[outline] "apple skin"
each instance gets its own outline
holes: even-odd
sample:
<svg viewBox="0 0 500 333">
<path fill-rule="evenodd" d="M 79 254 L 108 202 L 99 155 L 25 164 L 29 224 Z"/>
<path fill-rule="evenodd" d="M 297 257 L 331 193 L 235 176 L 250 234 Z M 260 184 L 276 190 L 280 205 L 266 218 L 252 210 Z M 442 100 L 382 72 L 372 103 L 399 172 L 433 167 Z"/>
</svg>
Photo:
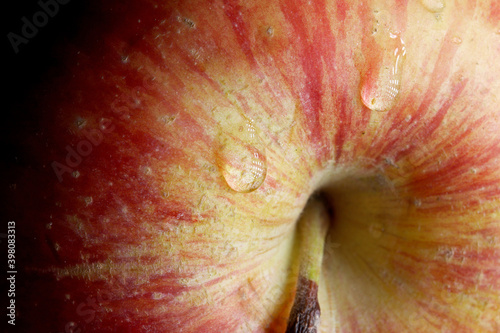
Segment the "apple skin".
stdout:
<svg viewBox="0 0 500 333">
<path fill-rule="evenodd" d="M 283 332 L 293 300 L 297 274 L 295 225 L 309 197 L 318 190 L 328 195 L 334 214 L 327 240 L 320 283 L 321 332 L 497 332 L 500 328 L 500 75 L 500 11 L 497 2 L 446 1 L 444 8 L 428 7 L 428 2 L 354 1 L 237 1 L 168 2 L 142 1 L 90 3 L 90 14 L 81 23 L 81 35 L 60 49 L 60 65 L 35 92 L 28 103 L 30 117 L 9 132 L 16 159 L 8 165 L 7 219 L 16 221 L 18 264 L 17 323 L 24 332 Z M 229 134 L 229 144 L 242 145 L 234 135 L 242 124 L 250 125 L 266 171 L 262 184 L 252 191 L 235 192 L 222 175 L 226 162 L 221 156 L 221 135 Z M 366 105 L 388 81 L 397 79 L 397 97 L 382 102 L 389 110 L 371 111 Z M 398 58 L 396 79 L 384 70 Z M 404 44 L 404 58 L 394 50 Z"/>
</svg>

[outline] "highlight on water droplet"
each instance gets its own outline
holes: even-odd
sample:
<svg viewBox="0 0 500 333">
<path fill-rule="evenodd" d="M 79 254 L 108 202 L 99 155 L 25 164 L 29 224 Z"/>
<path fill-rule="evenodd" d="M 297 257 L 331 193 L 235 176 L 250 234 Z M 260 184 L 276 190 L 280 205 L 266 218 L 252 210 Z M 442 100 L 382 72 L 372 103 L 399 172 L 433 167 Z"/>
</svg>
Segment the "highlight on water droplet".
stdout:
<svg viewBox="0 0 500 333">
<path fill-rule="evenodd" d="M 219 168 L 228 186 L 236 192 L 247 193 L 255 190 L 259 188 L 265 180 L 267 171 L 267 165 L 264 147 L 251 120 L 244 118 L 241 122 L 222 125 L 224 130 L 219 136 L 219 146 L 217 156 Z"/>
<path fill-rule="evenodd" d="M 392 108 L 396 101 L 400 91 L 403 65 L 406 52 L 405 42 L 397 35 L 390 33 L 387 39 L 383 43 L 386 47 L 383 53 L 381 61 L 367 71 L 361 87 L 361 96 L 363 104 L 371 110 L 376 111 L 386 111 Z"/>
<path fill-rule="evenodd" d="M 444 9 L 445 5 L 445 0 L 420 0 L 421 4 L 429 11 L 435 13 L 440 12 Z"/>
</svg>

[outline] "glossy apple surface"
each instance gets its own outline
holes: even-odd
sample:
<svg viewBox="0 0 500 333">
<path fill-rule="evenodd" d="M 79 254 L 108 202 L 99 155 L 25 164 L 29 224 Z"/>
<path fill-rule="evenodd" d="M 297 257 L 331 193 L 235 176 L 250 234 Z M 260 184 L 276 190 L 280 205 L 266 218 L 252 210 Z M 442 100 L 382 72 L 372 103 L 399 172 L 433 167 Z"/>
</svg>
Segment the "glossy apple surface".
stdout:
<svg viewBox="0 0 500 333">
<path fill-rule="evenodd" d="M 299 264 L 297 222 L 311 194 L 321 192 L 327 199 L 331 216 L 319 282 L 320 332 L 497 332 L 500 328 L 500 29 L 500 6 L 494 1 L 262 1 L 140 1 L 95 3 L 81 24 L 81 35 L 61 48 L 58 69 L 50 74 L 28 102 L 32 114 L 10 136 L 15 158 L 9 162 L 8 219 L 16 221 L 20 269 L 18 277 L 17 322 L 27 332 L 284 332 L 294 298 Z"/>
</svg>

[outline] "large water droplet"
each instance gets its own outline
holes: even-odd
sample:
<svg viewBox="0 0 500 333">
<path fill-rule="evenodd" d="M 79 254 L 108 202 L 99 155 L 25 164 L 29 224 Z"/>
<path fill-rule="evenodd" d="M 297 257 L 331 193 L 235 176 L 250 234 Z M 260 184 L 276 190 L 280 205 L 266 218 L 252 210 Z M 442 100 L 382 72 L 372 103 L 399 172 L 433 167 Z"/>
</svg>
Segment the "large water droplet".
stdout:
<svg viewBox="0 0 500 333">
<path fill-rule="evenodd" d="M 361 89 L 361 96 L 363 104 L 370 109 L 374 111 L 387 111 L 393 107 L 400 91 L 403 65 L 406 49 L 404 41 L 397 35 L 389 33 L 389 37 L 384 44 L 388 46 L 385 50 L 382 58 L 377 68 L 373 69 L 366 74 L 367 76 L 364 80 Z"/>
<path fill-rule="evenodd" d="M 434 13 L 439 12 L 440 12 L 444 9 L 445 5 L 445 0 L 420 0 L 421 4 L 429 11 Z"/>
<path fill-rule="evenodd" d="M 225 180 L 229 187 L 237 192 L 245 193 L 253 191 L 259 188 L 265 180 L 267 169 L 266 159 L 262 143 L 251 120 L 244 119 L 240 122 L 229 126 L 225 126 L 224 131 L 219 137 L 218 165 Z"/>
</svg>

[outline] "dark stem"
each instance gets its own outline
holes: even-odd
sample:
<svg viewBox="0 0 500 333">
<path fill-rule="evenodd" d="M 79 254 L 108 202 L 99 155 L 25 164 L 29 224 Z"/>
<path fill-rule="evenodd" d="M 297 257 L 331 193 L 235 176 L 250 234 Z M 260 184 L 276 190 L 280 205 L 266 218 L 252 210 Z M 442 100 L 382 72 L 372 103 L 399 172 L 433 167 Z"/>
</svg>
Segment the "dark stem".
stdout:
<svg viewBox="0 0 500 333">
<path fill-rule="evenodd" d="M 294 304 L 291 310 L 287 326 L 286 333 L 316 333 L 320 317 L 320 308 L 318 300 L 318 284 L 314 281 L 310 280 L 303 276 L 299 276 Z"/>
<path fill-rule="evenodd" d="M 323 258 L 324 247 L 330 219 L 327 203 L 322 196 L 313 196 L 306 205 L 298 222 L 297 231 L 300 240 L 299 243 L 300 252 L 299 259 L 299 268 L 295 299 L 289 316 L 286 333 L 316 333 L 319 325 L 320 317 L 320 308 L 318 298 L 318 286 L 320 278 Z"/>
</svg>

